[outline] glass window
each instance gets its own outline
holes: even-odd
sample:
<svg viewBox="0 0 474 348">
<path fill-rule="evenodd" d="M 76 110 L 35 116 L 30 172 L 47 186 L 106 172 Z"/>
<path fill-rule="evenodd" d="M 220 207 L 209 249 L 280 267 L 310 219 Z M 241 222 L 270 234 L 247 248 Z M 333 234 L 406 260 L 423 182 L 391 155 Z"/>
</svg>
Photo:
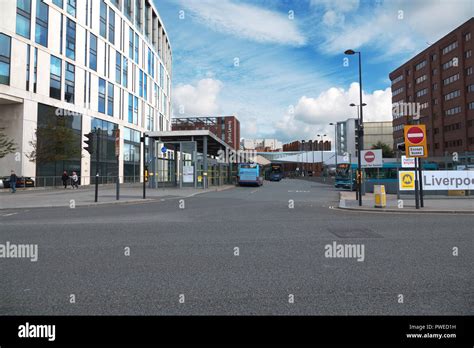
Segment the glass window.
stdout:
<svg viewBox="0 0 474 348">
<path fill-rule="evenodd" d="M 75 61 L 75 53 L 76 33 L 76 24 L 73 20 L 67 19 L 67 23 L 66 42 L 66 56 L 71 59 Z"/>
<path fill-rule="evenodd" d="M 93 34 L 91 32 L 90 37 L 90 52 L 89 63 L 89 67 L 94 70 L 97 71 L 97 37 Z"/>
<path fill-rule="evenodd" d="M 134 33 L 132 29 L 130 27 L 129 29 L 129 57 L 132 61 L 133 60 L 134 50 Z"/>
<path fill-rule="evenodd" d="M 33 92 L 36 93 L 37 87 L 37 62 L 38 50 L 35 46 L 34 53 L 34 62 L 33 79 Z"/>
<path fill-rule="evenodd" d="M 132 0 L 124 0 L 124 9 L 126 17 L 131 21 L 132 13 Z"/>
<path fill-rule="evenodd" d="M 67 62 L 66 62 L 65 83 L 65 100 L 70 103 L 74 103 L 75 97 L 75 67 L 74 65 Z"/>
<path fill-rule="evenodd" d="M 67 11 L 71 16 L 76 17 L 76 0 L 68 0 L 67 5 Z"/>
<path fill-rule="evenodd" d="M 115 44 L 115 13 L 110 7 L 109 10 L 109 35 L 108 33 L 109 38 L 108 38 L 110 43 Z"/>
<path fill-rule="evenodd" d="M 63 7 L 63 0 L 52 0 L 53 4 L 54 4 L 62 9 Z"/>
<path fill-rule="evenodd" d="M 108 84 L 107 103 L 107 113 L 109 116 L 113 116 L 114 97 L 114 84 L 109 82 Z"/>
<path fill-rule="evenodd" d="M 107 37 L 107 29 L 106 31 L 107 25 L 107 6 L 104 1 L 105 0 L 101 0 L 100 5 L 100 35 L 105 38 Z"/>
<path fill-rule="evenodd" d="M 122 85 L 126 88 L 128 88 L 128 61 L 126 57 L 124 55 L 123 59 L 123 63 L 122 78 Z"/>
<path fill-rule="evenodd" d="M 120 84 L 121 82 L 121 73 L 122 75 L 121 68 L 121 55 L 117 50 L 116 55 L 116 67 L 115 71 L 116 83 Z"/>
<path fill-rule="evenodd" d="M 16 29 L 16 33 L 26 38 L 30 39 L 30 35 L 31 5 L 31 0 L 17 0 L 17 4 Z"/>
<path fill-rule="evenodd" d="M 37 4 L 36 11 L 36 23 L 35 38 L 35 42 L 45 47 L 49 46 L 48 45 L 48 27 L 49 7 L 42 1 L 37 0 Z"/>
<path fill-rule="evenodd" d="M 134 124 L 138 125 L 138 97 L 134 96 L 134 98 L 133 121 Z"/>
<path fill-rule="evenodd" d="M 135 38 L 134 51 L 135 49 L 134 55 L 134 59 L 137 64 L 139 63 L 139 36 L 136 32 L 135 34 Z"/>
<path fill-rule="evenodd" d="M 11 46 L 11 38 L 3 33 L 0 33 L 0 84 L 10 85 L 10 68 Z"/>
<path fill-rule="evenodd" d="M 98 111 L 102 113 L 105 113 L 105 96 L 106 90 L 105 92 L 106 85 L 105 80 L 100 78 L 99 77 L 99 81 L 98 100 Z"/>
<path fill-rule="evenodd" d="M 139 96 L 142 97 L 143 97 L 143 72 L 140 68 L 139 75 Z"/>
<path fill-rule="evenodd" d="M 50 97 L 56 99 L 61 100 L 61 72 L 62 60 L 52 55 L 51 54 L 50 75 Z"/>
<path fill-rule="evenodd" d="M 30 80 L 30 52 L 31 48 L 30 45 L 27 45 L 26 64 L 26 89 L 28 92 L 30 88 L 29 84 Z"/>
<path fill-rule="evenodd" d="M 148 101 L 147 94 L 147 76 L 144 72 L 143 76 L 144 74 L 144 98 L 147 102 Z"/>
<path fill-rule="evenodd" d="M 140 30 L 140 32 L 142 28 L 141 17 L 141 0 L 136 0 L 135 5 L 135 24 Z"/>
<path fill-rule="evenodd" d="M 128 95 L 128 121 L 129 123 L 133 123 L 133 96 L 130 92 Z"/>
</svg>

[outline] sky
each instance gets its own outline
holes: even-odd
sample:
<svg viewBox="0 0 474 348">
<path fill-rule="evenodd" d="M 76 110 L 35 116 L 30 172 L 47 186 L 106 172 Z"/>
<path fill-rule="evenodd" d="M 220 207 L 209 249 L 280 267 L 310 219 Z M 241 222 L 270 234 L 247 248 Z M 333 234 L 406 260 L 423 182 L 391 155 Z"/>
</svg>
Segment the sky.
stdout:
<svg viewBox="0 0 474 348">
<path fill-rule="evenodd" d="M 274 138 L 286 142 L 302 139 L 316 139 L 316 134 L 326 134 L 328 139 L 334 138 L 334 128 L 330 123 L 357 116 L 356 108 L 350 108 L 349 103 L 359 104 L 358 60 L 356 55 L 346 56 L 343 52 L 348 49 L 360 51 L 362 56 L 363 85 L 364 121 L 376 121 L 391 120 L 391 97 L 389 73 L 409 59 L 469 19 L 474 16 L 474 0 L 154 0 L 168 34 L 173 51 L 172 98 L 174 117 L 228 115 L 236 115 L 241 122 L 241 138 Z"/>
</svg>

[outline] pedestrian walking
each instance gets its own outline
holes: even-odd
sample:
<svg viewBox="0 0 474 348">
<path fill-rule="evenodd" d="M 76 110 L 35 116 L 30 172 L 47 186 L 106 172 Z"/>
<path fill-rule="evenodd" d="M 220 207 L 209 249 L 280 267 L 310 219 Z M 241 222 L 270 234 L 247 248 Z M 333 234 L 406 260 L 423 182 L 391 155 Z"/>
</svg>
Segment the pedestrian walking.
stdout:
<svg viewBox="0 0 474 348">
<path fill-rule="evenodd" d="M 9 179 L 10 185 L 10 187 L 12 191 L 12 193 L 15 193 L 16 191 L 16 187 L 17 177 L 14 171 L 15 170 L 11 170 L 10 181 Z"/>
<path fill-rule="evenodd" d="M 64 187 L 64 189 L 66 189 L 68 184 L 69 176 L 67 172 L 68 171 L 64 171 L 62 175 L 62 180 Z"/>
<path fill-rule="evenodd" d="M 71 178 L 72 182 L 72 186 L 73 190 L 74 188 L 78 189 L 78 182 L 79 180 L 77 175 L 75 171 L 73 171 Z"/>
</svg>

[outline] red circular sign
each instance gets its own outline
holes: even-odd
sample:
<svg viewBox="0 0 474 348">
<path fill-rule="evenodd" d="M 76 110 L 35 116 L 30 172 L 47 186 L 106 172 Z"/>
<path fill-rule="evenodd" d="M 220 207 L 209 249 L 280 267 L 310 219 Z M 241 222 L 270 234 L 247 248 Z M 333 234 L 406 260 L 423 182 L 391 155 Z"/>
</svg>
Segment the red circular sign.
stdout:
<svg viewBox="0 0 474 348">
<path fill-rule="evenodd" d="M 369 151 L 365 153 L 364 158 L 367 163 L 370 163 L 374 161 L 375 160 L 375 156 L 374 152 L 370 151 Z"/>
<path fill-rule="evenodd" d="M 422 142 L 423 142 L 425 136 L 423 131 L 421 128 L 417 127 L 412 127 L 408 130 L 407 135 L 407 137 L 408 141 L 414 144 L 418 144 Z"/>
</svg>

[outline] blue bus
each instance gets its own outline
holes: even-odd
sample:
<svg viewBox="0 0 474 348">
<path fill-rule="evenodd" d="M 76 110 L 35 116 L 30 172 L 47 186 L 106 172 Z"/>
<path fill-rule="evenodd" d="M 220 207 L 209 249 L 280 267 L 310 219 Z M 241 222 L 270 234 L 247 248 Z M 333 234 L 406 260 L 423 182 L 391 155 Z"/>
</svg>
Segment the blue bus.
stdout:
<svg viewBox="0 0 474 348">
<path fill-rule="evenodd" d="M 281 181 L 281 180 L 283 177 L 282 165 L 280 164 L 272 163 L 270 166 L 269 177 L 267 178 L 271 181 Z"/>
<path fill-rule="evenodd" d="M 240 186 L 250 185 L 259 186 L 263 185 L 263 181 L 262 168 L 259 164 L 255 163 L 243 163 L 238 165 L 237 181 Z"/>
<path fill-rule="evenodd" d="M 364 173 L 364 181 L 369 184 L 386 185 L 390 184 L 393 185 L 398 185 L 397 176 L 398 169 L 402 169 L 400 162 L 385 162 L 381 168 L 369 168 L 363 169 Z M 336 167 L 335 186 L 337 188 L 349 189 L 356 190 L 356 180 L 357 164 L 341 163 Z M 439 166 L 435 163 L 431 163 L 427 162 L 422 164 L 423 170 L 437 170 Z"/>
</svg>

